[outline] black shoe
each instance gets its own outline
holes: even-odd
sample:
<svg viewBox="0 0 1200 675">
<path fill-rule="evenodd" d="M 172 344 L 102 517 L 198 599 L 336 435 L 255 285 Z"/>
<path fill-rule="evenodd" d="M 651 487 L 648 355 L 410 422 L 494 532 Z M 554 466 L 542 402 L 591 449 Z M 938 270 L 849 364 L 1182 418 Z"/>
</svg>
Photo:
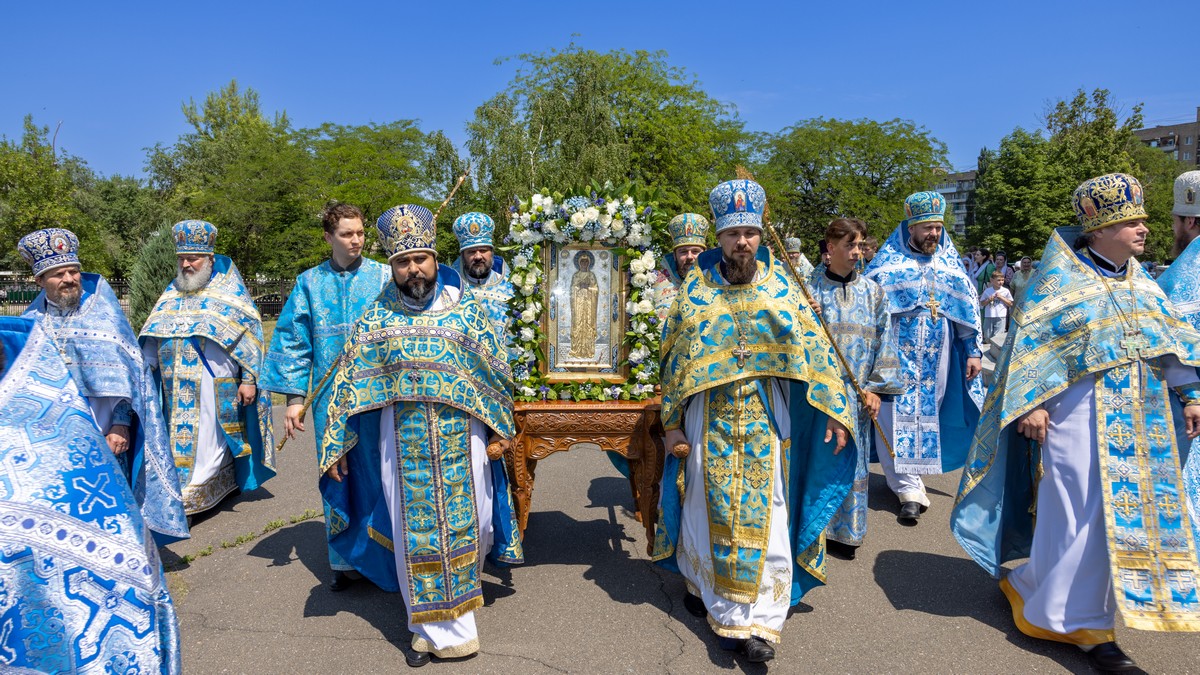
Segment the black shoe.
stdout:
<svg viewBox="0 0 1200 675">
<path fill-rule="evenodd" d="M 350 575 L 347 571 L 335 571 L 333 581 L 328 585 L 331 592 L 339 592 L 344 590 L 355 584 L 359 579 Z"/>
<path fill-rule="evenodd" d="M 775 651 L 772 645 L 760 638 L 756 637 L 752 637 L 743 641 L 739 647 L 739 652 L 744 655 L 749 662 L 756 663 L 764 663 L 772 660 L 775 656 Z"/>
<path fill-rule="evenodd" d="M 707 616 L 707 609 L 701 598 L 686 591 L 683 603 L 685 610 L 694 617 L 703 617 Z"/>
<path fill-rule="evenodd" d="M 915 525 L 921 516 L 921 505 L 917 502 L 910 501 L 902 504 L 898 519 L 901 523 Z"/>
<path fill-rule="evenodd" d="M 1135 662 L 1121 650 L 1114 641 L 1097 645 L 1087 652 L 1089 663 L 1096 670 L 1102 672 L 1124 672 L 1138 669 Z"/>
<path fill-rule="evenodd" d="M 427 652 L 419 652 L 407 647 L 404 651 L 406 664 L 410 667 L 417 668 L 424 666 L 431 662 L 432 658 L 431 654 Z"/>
<path fill-rule="evenodd" d="M 851 545 L 831 539 L 827 541 L 827 548 L 830 554 L 846 560 L 854 560 L 856 557 L 856 553 L 858 546 Z"/>
</svg>

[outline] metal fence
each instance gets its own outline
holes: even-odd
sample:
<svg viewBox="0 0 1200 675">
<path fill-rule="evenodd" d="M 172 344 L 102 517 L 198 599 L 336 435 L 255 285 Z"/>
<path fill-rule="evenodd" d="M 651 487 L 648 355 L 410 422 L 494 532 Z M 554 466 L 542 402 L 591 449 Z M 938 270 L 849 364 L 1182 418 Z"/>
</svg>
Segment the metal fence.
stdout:
<svg viewBox="0 0 1200 675">
<path fill-rule="evenodd" d="M 14 316 L 22 314 L 38 295 L 41 291 L 33 277 L 0 276 L 0 316 Z M 295 279 L 268 279 L 260 278 L 246 281 L 247 288 L 259 309 L 264 319 L 276 318 L 295 283 Z M 122 279 L 107 279 L 127 314 L 129 310 L 129 283 Z"/>
</svg>

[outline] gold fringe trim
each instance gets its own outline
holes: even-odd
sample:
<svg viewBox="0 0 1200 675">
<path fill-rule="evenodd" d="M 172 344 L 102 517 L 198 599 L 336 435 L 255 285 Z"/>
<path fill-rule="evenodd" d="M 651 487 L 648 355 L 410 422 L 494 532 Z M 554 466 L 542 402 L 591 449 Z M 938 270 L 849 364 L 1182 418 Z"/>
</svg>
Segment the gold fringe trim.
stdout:
<svg viewBox="0 0 1200 675">
<path fill-rule="evenodd" d="M 373 528 L 369 526 L 367 532 L 370 539 L 381 545 L 394 553 L 395 549 L 392 540 Z"/>
<path fill-rule="evenodd" d="M 708 619 L 709 625 L 718 636 L 734 639 L 747 639 L 751 637 L 757 637 L 778 645 L 781 641 L 781 633 L 764 625 L 756 623 L 749 626 L 732 626 L 719 623 L 709 614 Z"/>
<path fill-rule="evenodd" d="M 726 578 L 714 575 L 714 592 L 718 595 L 733 602 L 744 604 L 751 604 L 757 600 L 759 593 L 759 589 L 757 584 L 745 582 L 739 582 Z"/>
<path fill-rule="evenodd" d="M 420 624 L 454 620 L 484 606 L 484 600 L 482 596 L 478 596 L 451 609 L 422 611 L 412 613 L 409 620 L 414 624 Z"/>
<path fill-rule="evenodd" d="M 478 556 L 477 552 L 473 551 L 451 559 L 450 564 L 451 569 L 458 571 L 474 566 L 478 560 Z"/>
<path fill-rule="evenodd" d="M 430 561 L 432 562 L 407 563 L 411 574 L 422 575 L 439 575 L 443 570 L 443 564 L 439 561 Z"/>
<path fill-rule="evenodd" d="M 1018 629 L 1024 634 L 1034 638 L 1076 645 L 1096 645 L 1115 641 L 1115 632 L 1111 630 L 1087 629 L 1080 629 L 1067 634 L 1059 633 L 1033 625 L 1024 616 L 1024 600 L 1016 589 L 1011 584 L 1006 575 L 998 584 L 1010 603 L 1014 620 Z"/>
<path fill-rule="evenodd" d="M 472 638 L 468 641 L 464 643 L 440 649 L 435 648 L 429 641 L 413 633 L 411 646 L 414 651 L 425 653 L 430 653 L 440 658 L 460 658 L 472 655 L 480 650 L 479 642 L 477 637 Z"/>
</svg>

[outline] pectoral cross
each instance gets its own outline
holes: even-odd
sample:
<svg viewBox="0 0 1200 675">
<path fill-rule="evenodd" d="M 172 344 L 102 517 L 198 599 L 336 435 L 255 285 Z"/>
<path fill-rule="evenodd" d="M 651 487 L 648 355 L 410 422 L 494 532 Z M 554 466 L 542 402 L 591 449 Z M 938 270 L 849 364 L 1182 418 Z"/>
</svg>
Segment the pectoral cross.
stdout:
<svg viewBox="0 0 1200 675">
<path fill-rule="evenodd" d="M 1127 357 L 1131 360 L 1136 360 L 1141 358 L 1141 350 L 1150 347 L 1149 342 L 1139 331 L 1133 330 L 1127 330 L 1125 333 L 1125 339 L 1119 343 L 1120 347 L 1126 351 Z"/>
<path fill-rule="evenodd" d="M 927 305 L 931 313 L 932 318 L 936 320 L 938 317 L 938 310 L 941 304 L 936 298 L 931 295 Z"/>
<path fill-rule="evenodd" d="M 747 348 L 747 343 L 744 337 L 739 340 L 737 348 L 732 351 L 732 355 L 737 358 L 737 364 L 739 368 L 744 368 L 745 358 L 753 354 Z"/>
</svg>

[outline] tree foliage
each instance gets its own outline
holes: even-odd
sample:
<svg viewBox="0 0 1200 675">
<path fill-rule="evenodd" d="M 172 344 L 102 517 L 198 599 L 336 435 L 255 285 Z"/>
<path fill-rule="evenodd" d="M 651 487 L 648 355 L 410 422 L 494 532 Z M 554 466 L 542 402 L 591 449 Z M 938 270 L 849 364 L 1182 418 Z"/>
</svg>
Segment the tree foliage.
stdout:
<svg viewBox="0 0 1200 675">
<path fill-rule="evenodd" d="M 822 237 L 829 220 L 838 217 L 855 217 L 867 221 L 872 234 L 884 239 L 903 217 L 903 199 L 913 192 L 927 189 L 935 182 L 936 170 L 948 164 L 946 147 L 926 130 L 909 121 L 896 119 L 890 121 L 818 119 L 799 122 L 777 134 L 760 139 L 761 169 L 755 174 L 766 188 L 774 218 L 789 234 L 801 236 L 812 255 L 817 253 L 816 241 Z"/>
<path fill-rule="evenodd" d="M 174 241 L 171 229 L 171 223 L 167 222 L 160 225 L 146 237 L 132 266 L 129 279 L 129 314 L 130 322 L 136 332 L 141 329 L 158 299 L 176 274 L 177 266 Z"/>
</svg>

